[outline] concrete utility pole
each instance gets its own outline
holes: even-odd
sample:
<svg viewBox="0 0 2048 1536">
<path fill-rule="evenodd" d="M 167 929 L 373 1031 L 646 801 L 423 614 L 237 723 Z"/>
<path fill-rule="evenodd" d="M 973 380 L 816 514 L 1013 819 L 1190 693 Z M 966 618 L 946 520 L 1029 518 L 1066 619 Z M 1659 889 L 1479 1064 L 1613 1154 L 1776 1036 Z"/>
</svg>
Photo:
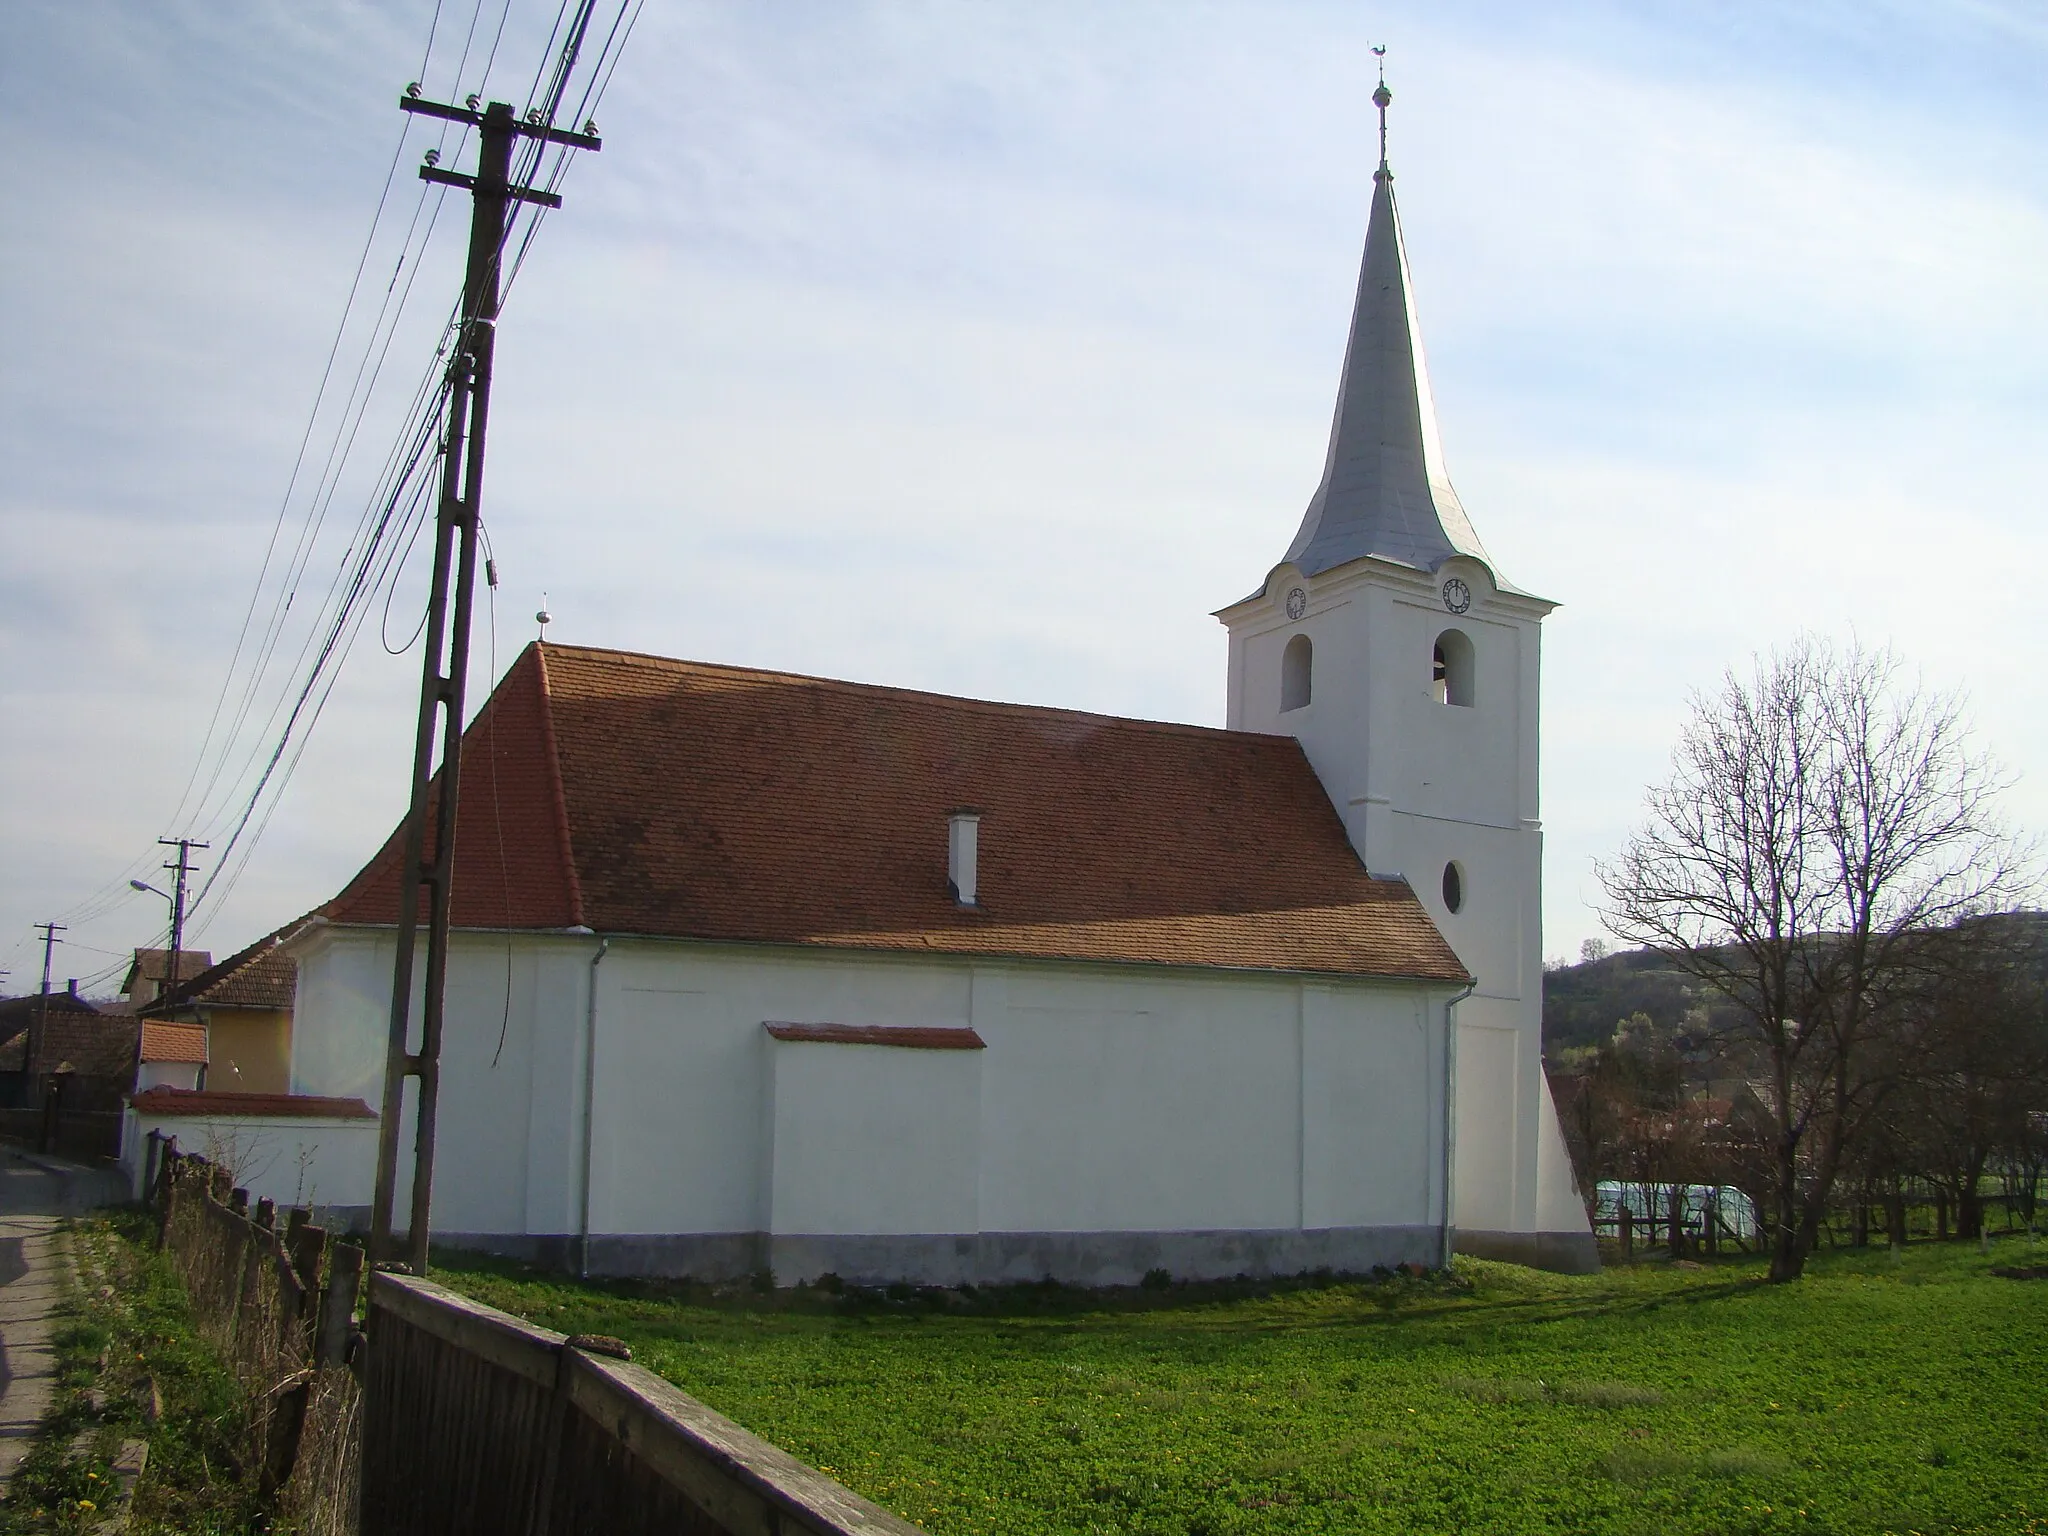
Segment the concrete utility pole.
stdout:
<svg viewBox="0 0 2048 1536">
<path fill-rule="evenodd" d="M 510 182 L 513 147 L 520 137 L 586 149 L 601 149 L 599 137 L 520 120 L 508 103 L 492 102 L 483 111 L 431 102 L 409 91 L 399 102 L 402 110 L 475 127 L 480 131 L 479 167 L 474 177 L 422 165 L 421 179 L 471 190 L 473 211 L 459 335 L 447 373 L 442 473 L 409 809 L 404 831 L 397 940 L 370 1249 L 373 1260 L 396 1261 L 393 1234 L 400 1124 L 406 1078 L 417 1079 L 415 1152 L 405 1264 L 415 1276 L 427 1273 L 430 1204 L 461 745 L 486 431 L 502 261 L 511 208 L 521 201 L 559 208 L 559 196 Z M 411 1049 L 410 1014 L 422 891 L 427 905 L 427 943 L 418 1050 Z M 441 736 L 438 797 L 432 795 L 436 726 Z"/>
<path fill-rule="evenodd" d="M 163 868 L 174 873 L 173 902 L 170 948 L 165 981 L 157 997 L 164 997 L 182 978 L 180 974 L 188 876 L 192 869 L 190 854 L 193 849 L 208 850 L 211 844 L 184 838 L 159 838 L 160 845 L 178 848 L 178 858 L 173 862 L 165 862 Z"/>
<path fill-rule="evenodd" d="M 34 1026 L 31 1030 L 24 1057 L 24 1071 L 32 1084 L 38 1070 L 47 1028 L 47 1006 L 50 989 L 53 948 L 56 943 L 63 942 L 55 935 L 68 930 L 67 926 L 49 922 L 35 925 L 44 935 L 44 952 L 40 995 Z"/>
</svg>

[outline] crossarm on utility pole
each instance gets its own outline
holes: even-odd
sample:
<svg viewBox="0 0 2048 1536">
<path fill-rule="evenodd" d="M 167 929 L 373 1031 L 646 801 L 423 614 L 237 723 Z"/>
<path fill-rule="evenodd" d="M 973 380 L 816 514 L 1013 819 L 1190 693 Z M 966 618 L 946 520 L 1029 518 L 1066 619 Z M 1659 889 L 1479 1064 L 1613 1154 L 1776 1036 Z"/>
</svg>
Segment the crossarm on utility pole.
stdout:
<svg viewBox="0 0 2048 1536">
<path fill-rule="evenodd" d="M 519 201 L 559 206 L 559 197 L 510 182 L 513 145 L 520 135 L 586 148 L 599 148 L 597 138 L 521 123 L 507 103 L 493 102 L 481 113 L 406 96 L 403 109 L 479 127 L 481 144 L 474 177 L 422 167 L 422 176 L 471 190 L 473 209 L 458 342 L 446 376 L 447 399 L 442 470 L 408 813 L 404 832 L 391 1009 L 371 1235 L 371 1258 L 393 1261 L 401 1119 L 407 1078 L 417 1082 L 415 1140 L 405 1264 L 415 1276 L 427 1274 L 440 1064 L 466 692 L 487 423 L 508 211 Z M 422 896 L 427 927 L 418 1048 L 413 1048 L 411 1022 Z M 440 736 L 438 791 L 433 747 Z"/>
</svg>

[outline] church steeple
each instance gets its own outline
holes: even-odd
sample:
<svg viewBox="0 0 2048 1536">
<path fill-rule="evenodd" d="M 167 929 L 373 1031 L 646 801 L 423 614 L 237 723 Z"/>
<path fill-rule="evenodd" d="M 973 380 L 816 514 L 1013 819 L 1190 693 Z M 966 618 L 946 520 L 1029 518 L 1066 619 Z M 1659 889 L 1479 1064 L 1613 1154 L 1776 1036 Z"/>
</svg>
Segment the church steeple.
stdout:
<svg viewBox="0 0 2048 1536">
<path fill-rule="evenodd" d="M 1363 261 L 1323 476 L 1285 558 L 1308 576 L 1368 555 L 1432 572 L 1452 554 L 1466 554 L 1494 568 L 1469 521 L 1444 467 L 1387 155 L 1386 113 L 1392 98 L 1383 76 L 1373 97 L 1380 116 L 1381 161 L 1376 172 Z"/>
</svg>

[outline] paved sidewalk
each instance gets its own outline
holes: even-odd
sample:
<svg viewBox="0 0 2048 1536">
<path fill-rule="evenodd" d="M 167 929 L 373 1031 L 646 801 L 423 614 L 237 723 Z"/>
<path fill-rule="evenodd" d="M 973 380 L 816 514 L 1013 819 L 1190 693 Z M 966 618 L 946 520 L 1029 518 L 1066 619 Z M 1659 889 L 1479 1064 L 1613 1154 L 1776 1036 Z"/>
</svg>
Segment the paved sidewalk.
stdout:
<svg viewBox="0 0 2048 1536">
<path fill-rule="evenodd" d="M 61 1300 L 62 1228 L 63 1214 L 85 1208 L 101 1182 L 92 1171 L 0 1148 L 0 1490 L 4 1488 L 31 1447 L 51 1401 L 56 1361 L 52 1341 L 53 1321 Z"/>
</svg>

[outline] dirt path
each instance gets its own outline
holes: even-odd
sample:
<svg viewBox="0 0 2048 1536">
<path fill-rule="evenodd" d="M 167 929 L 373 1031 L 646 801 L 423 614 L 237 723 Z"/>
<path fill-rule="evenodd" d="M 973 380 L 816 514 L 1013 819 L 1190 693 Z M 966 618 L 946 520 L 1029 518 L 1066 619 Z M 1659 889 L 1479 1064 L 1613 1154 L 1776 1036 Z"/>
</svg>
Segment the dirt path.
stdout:
<svg viewBox="0 0 2048 1536">
<path fill-rule="evenodd" d="M 55 1363 L 52 1333 L 62 1299 L 63 1219 L 119 1194 L 106 1173 L 0 1148 L 0 1491 L 32 1446 L 53 1394 Z"/>
<path fill-rule="evenodd" d="M 31 1447 L 50 1402 L 54 1378 L 53 1320 L 61 1301 L 59 1242 L 66 1201 L 66 1178 L 8 1152 L 0 1155 L 0 1490 L 4 1488 Z"/>
</svg>

